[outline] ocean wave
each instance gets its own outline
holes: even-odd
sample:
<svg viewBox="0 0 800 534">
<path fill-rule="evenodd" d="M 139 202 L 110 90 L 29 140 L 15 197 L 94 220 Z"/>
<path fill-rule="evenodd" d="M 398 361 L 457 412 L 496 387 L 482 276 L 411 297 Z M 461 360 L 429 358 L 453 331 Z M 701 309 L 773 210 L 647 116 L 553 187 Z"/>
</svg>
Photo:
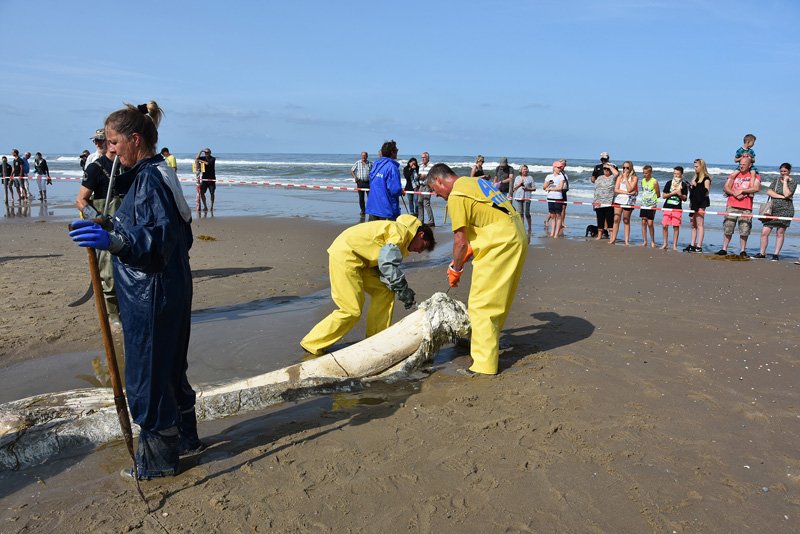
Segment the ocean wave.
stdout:
<svg viewBox="0 0 800 534">
<path fill-rule="evenodd" d="M 299 161 L 294 162 L 288 161 L 258 161 L 222 159 L 218 158 L 216 162 L 217 169 L 221 166 L 233 166 L 233 165 L 250 167 L 267 166 L 281 166 L 304 167 L 351 167 L 354 162 L 350 163 L 334 162 L 321 162 Z M 196 160 L 193 158 L 176 158 L 177 162 L 183 164 L 190 165 Z"/>
</svg>

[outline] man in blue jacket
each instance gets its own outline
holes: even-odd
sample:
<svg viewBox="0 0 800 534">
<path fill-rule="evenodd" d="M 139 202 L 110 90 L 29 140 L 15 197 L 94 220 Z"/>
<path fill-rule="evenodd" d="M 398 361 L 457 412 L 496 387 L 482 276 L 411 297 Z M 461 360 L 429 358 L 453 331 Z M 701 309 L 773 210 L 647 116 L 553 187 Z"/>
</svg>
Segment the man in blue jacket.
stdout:
<svg viewBox="0 0 800 534">
<path fill-rule="evenodd" d="M 380 220 L 395 220 L 400 214 L 399 197 L 405 193 L 400 179 L 399 164 L 396 159 L 398 152 L 396 142 L 392 140 L 384 143 L 381 149 L 381 158 L 375 162 L 369 175 L 370 187 L 370 193 L 366 205 L 366 212 L 369 216 L 369 221 Z"/>
</svg>

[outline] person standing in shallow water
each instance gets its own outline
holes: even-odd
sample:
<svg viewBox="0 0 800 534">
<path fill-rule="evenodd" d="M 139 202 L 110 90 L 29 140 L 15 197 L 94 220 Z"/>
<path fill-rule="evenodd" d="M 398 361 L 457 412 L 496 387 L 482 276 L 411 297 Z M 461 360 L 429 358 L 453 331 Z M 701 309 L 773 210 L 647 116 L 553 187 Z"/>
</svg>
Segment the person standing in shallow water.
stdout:
<svg viewBox="0 0 800 534">
<path fill-rule="evenodd" d="M 425 222 L 425 216 L 427 213 L 427 224 L 431 227 L 435 227 L 435 221 L 431 204 L 431 195 L 432 191 L 429 186 L 426 178 L 428 173 L 433 166 L 430 160 L 428 152 L 423 152 L 421 156 L 421 165 L 419 170 L 420 190 L 423 194 L 420 195 L 417 202 L 418 206 L 417 215 L 420 221 Z"/>
<path fill-rule="evenodd" d="M 196 166 L 202 169 L 202 182 L 200 188 L 200 194 L 203 207 L 203 211 L 208 211 L 205 194 L 207 190 L 210 195 L 210 209 L 212 212 L 214 208 L 216 184 L 215 165 L 216 158 L 211 155 L 211 150 L 207 148 L 200 151 L 196 158 Z"/>
<path fill-rule="evenodd" d="M 195 394 L 186 377 L 192 295 L 192 283 L 188 252 L 192 243 L 191 214 L 175 172 L 156 151 L 157 131 L 163 112 L 154 101 L 137 107 L 129 105 L 107 117 L 105 124 L 110 154 L 118 156 L 121 164 L 132 168 L 128 172 L 133 182 L 114 218 L 114 229 L 108 232 L 94 222 L 82 219 L 72 222 L 74 230 L 69 234 L 77 244 L 111 252 L 114 256 L 114 273 L 124 332 L 126 366 L 125 371 L 126 395 L 133 420 L 141 428 L 136 456 L 139 478 L 148 479 L 178 475 L 180 455 L 196 453 L 205 447 L 198 437 L 195 410 Z M 133 478 L 133 468 L 122 470 L 123 477 Z"/>
<path fill-rule="evenodd" d="M 689 184 L 690 192 L 689 196 L 690 202 L 691 241 L 689 246 L 683 249 L 684 252 L 699 253 L 703 253 L 702 244 L 704 237 L 704 221 L 705 209 L 710 206 L 710 200 L 709 196 L 710 190 L 711 178 L 708 172 L 706 164 L 703 159 L 695 159 L 694 164 L 695 176 Z"/>
<path fill-rule="evenodd" d="M 403 173 L 406 180 L 405 189 L 408 194 L 408 213 L 413 215 L 417 214 L 417 196 L 414 192 L 419 191 L 420 185 L 419 172 L 419 168 L 417 159 L 412 157 L 408 161 Z"/>
<path fill-rule="evenodd" d="M 352 166 L 350 171 L 355 181 L 357 189 L 359 188 L 358 194 L 360 210 L 360 216 L 365 216 L 366 202 L 365 198 L 368 198 L 369 192 L 369 175 L 372 168 L 372 164 L 368 159 L 368 152 L 361 152 L 361 159 Z"/>
</svg>

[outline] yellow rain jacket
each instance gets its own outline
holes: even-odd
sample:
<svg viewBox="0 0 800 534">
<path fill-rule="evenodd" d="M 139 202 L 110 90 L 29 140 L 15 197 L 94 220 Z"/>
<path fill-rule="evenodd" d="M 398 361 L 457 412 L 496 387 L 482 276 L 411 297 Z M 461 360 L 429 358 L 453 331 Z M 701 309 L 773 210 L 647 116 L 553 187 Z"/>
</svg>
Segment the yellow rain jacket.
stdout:
<svg viewBox="0 0 800 534">
<path fill-rule="evenodd" d="M 513 301 L 522 272 L 528 249 L 528 240 L 522 220 L 507 197 L 485 180 L 461 176 L 455 183 L 448 199 L 448 210 L 451 217 L 453 232 L 463 227 L 474 254 L 472 280 L 468 303 L 468 311 L 471 323 L 471 355 L 473 359 L 472 371 L 487 374 L 498 373 L 499 351 L 499 336 Z"/>
<path fill-rule="evenodd" d="M 334 241 L 328 250 L 329 256 L 329 272 L 332 298 L 338 308 L 314 327 L 301 341 L 301 346 L 313 354 L 322 354 L 329 347 L 338 341 L 358 323 L 365 301 L 365 293 L 370 295 L 370 304 L 367 314 L 366 333 L 367 337 L 386 329 L 391 323 L 395 299 L 394 293 L 388 286 L 390 281 L 382 281 L 378 265 L 382 247 L 388 244 L 395 244 L 405 258 L 409 253 L 408 247 L 421 226 L 421 222 L 414 215 L 399 215 L 396 221 L 383 220 L 358 224 L 342 232 Z"/>
</svg>

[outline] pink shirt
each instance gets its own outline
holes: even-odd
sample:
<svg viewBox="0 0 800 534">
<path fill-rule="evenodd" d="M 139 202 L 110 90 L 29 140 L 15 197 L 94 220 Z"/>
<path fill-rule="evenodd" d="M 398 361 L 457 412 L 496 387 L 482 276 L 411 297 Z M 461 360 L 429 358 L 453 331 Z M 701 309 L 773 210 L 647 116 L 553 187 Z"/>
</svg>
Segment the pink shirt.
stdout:
<svg viewBox="0 0 800 534">
<path fill-rule="evenodd" d="M 755 173 L 749 172 L 743 175 L 740 173 L 733 181 L 731 189 L 736 192 L 740 190 L 749 188 L 753 185 L 752 180 L 760 182 L 760 178 Z M 753 195 L 752 193 L 739 200 L 733 196 L 729 196 L 727 202 L 727 206 L 743 209 L 752 210 L 753 204 Z M 728 178 L 729 178 L 734 174 L 730 174 Z"/>
</svg>

